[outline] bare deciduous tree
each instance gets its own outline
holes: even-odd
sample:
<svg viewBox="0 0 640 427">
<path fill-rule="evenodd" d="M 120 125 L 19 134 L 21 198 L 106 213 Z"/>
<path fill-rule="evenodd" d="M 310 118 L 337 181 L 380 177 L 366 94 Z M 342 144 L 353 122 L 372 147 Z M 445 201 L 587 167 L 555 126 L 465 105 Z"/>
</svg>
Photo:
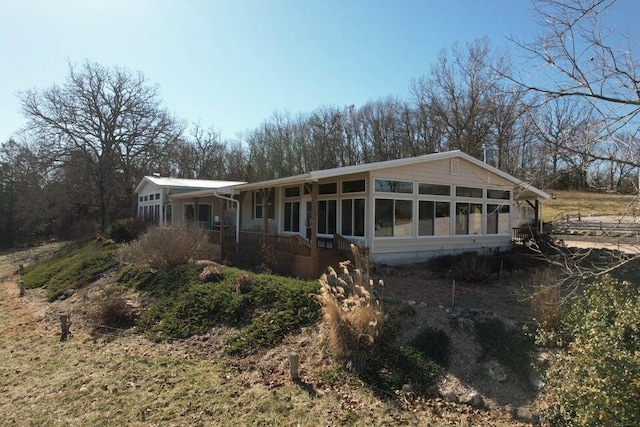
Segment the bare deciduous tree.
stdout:
<svg viewBox="0 0 640 427">
<path fill-rule="evenodd" d="M 527 63 L 518 74 L 512 75 L 512 79 L 527 90 L 545 95 L 545 99 L 576 98 L 590 104 L 597 120 L 601 125 L 601 138 L 609 138 L 622 130 L 634 136 L 638 133 L 637 119 L 640 112 L 640 60 L 636 57 L 631 39 L 626 29 L 617 28 L 609 20 L 608 12 L 616 6 L 616 0 L 535 0 L 534 7 L 538 17 L 537 21 L 542 30 L 541 34 L 531 41 L 512 40 L 524 53 Z M 639 159 L 618 157 L 618 161 L 634 167 L 640 165 Z M 604 153 L 584 151 L 586 155 L 597 160 L 607 160 Z"/>
<path fill-rule="evenodd" d="M 65 83 L 42 90 L 29 90 L 19 94 L 23 112 L 28 120 L 29 130 L 36 134 L 41 141 L 46 141 L 62 160 L 72 151 L 81 158 L 86 168 L 91 171 L 98 197 L 101 215 L 101 227 L 104 232 L 110 221 L 110 210 L 114 195 L 114 189 L 121 180 L 127 192 L 131 194 L 136 177 L 136 168 L 140 162 L 160 153 L 164 144 L 174 141 L 181 130 L 172 117 L 161 105 L 157 87 L 150 86 L 142 74 L 133 74 L 122 68 L 107 68 L 95 63 L 85 62 L 79 67 L 69 66 L 69 73 Z"/>
</svg>

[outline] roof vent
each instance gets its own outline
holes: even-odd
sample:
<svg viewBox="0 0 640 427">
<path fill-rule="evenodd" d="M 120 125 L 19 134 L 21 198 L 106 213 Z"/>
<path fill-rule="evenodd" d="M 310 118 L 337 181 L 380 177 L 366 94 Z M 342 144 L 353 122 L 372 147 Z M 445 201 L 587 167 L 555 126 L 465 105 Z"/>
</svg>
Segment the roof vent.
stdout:
<svg viewBox="0 0 640 427">
<path fill-rule="evenodd" d="M 154 172 L 152 175 L 155 177 L 159 177 L 161 176 L 159 172 Z"/>
</svg>

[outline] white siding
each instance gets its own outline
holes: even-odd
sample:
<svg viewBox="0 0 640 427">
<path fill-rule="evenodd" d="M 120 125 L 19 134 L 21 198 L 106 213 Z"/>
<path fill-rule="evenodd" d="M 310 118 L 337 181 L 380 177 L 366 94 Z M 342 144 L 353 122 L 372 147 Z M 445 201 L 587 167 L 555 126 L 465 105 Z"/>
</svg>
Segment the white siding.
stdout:
<svg viewBox="0 0 640 427">
<path fill-rule="evenodd" d="M 487 204 L 510 204 L 511 213 L 507 218 L 514 215 L 515 210 L 510 200 L 496 201 L 486 199 L 486 189 L 510 190 L 513 198 L 513 184 L 505 179 L 462 159 L 453 159 L 459 163 L 452 166 L 452 158 L 420 164 L 371 171 L 368 217 L 368 241 L 372 260 L 376 262 L 394 264 L 419 261 L 435 256 L 469 251 L 484 252 L 492 250 L 505 250 L 511 247 L 512 241 L 510 226 L 504 224 L 505 218 L 501 217 L 501 230 L 506 232 L 502 234 L 486 234 L 486 224 Z M 383 237 L 375 237 L 375 211 L 374 204 L 376 198 L 413 201 L 413 228 L 409 236 Z M 418 236 L 417 228 L 419 211 L 419 200 L 449 201 L 451 205 L 449 236 Z M 483 205 L 483 210 L 481 224 L 477 225 L 480 234 L 455 235 L 456 202 L 465 202 Z M 376 178 L 401 181 L 409 181 L 414 183 L 413 194 L 395 193 L 376 193 L 373 189 Z M 420 183 L 451 185 L 451 196 L 434 196 L 418 194 L 418 185 Z M 456 198 L 456 186 L 483 188 L 483 198 Z"/>
<path fill-rule="evenodd" d="M 459 159 L 459 171 L 457 175 L 451 175 L 450 159 L 442 160 L 393 168 L 376 170 L 371 172 L 371 178 L 379 178 L 409 181 L 426 182 L 439 184 L 462 185 L 472 185 L 484 187 L 499 188 L 503 187 L 511 189 L 513 184 L 502 178 L 478 167 L 464 160 Z"/>
</svg>

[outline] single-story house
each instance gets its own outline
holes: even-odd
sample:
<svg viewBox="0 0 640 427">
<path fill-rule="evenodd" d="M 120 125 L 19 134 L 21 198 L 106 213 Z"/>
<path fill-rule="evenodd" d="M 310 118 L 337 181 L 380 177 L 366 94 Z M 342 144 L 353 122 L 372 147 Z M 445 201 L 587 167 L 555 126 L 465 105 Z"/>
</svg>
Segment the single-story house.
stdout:
<svg viewBox="0 0 640 427">
<path fill-rule="evenodd" d="M 513 230 L 528 224 L 540 224 L 542 201 L 551 198 L 547 193 L 458 150 L 408 158 L 315 171 L 299 175 L 252 183 L 209 181 L 209 187 L 197 180 L 177 180 L 172 178 L 144 177 L 136 191 L 139 198 L 139 216 L 151 215 L 165 226 L 181 226 L 190 221 L 197 221 L 201 227 L 213 230 L 221 244 L 230 239 L 241 241 L 243 236 L 260 235 L 280 250 L 289 251 L 294 257 L 294 275 L 313 277 L 323 268 L 323 253 L 347 250 L 351 242 L 366 248 L 372 262 L 391 264 L 418 262 L 434 256 L 471 251 L 483 252 L 510 249 L 513 243 Z M 162 207 L 147 208 L 152 202 Z M 152 195 L 156 198 L 146 201 Z"/>
</svg>

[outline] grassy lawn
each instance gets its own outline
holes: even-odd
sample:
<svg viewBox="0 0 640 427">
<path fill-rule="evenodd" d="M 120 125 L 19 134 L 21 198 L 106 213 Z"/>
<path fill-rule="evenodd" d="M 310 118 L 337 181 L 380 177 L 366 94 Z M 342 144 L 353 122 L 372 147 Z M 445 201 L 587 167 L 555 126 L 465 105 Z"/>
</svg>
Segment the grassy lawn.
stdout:
<svg viewBox="0 0 640 427">
<path fill-rule="evenodd" d="M 49 261 L 26 268 L 33 273 L 33 286 L 44 277 L 56 278 L 51 289 L 44 281 L 20 299 L 17 294 L 15 264 L 34 260 L 25 253 L 0 254 L 0 322 L 0 409 L 4 426 L 36 425 L 41 426 L 108 426 L 112 425 L 225 426 L 251 425 L 280 426 L 461 425 L 523 426 L 492 411 L 482 411 L 466 406 L 380 390 L 368 384 L 336 362 L 326 349 L 327 331 L 317 322 L 316 283 L 270 276 L 252 275 L 242 292 L 238 292 L 238 277 L 247 273 L 223 266 L 216 281 L 203 283 L 197 279 L 202 266 L 189 265 L 175 271 L 149 276 L 130 267 L 121 273 L 119 286 L 141 294 L 149 311 L 136 328 L 112 333 L 96 333 L 90 318 L 82 315 L 93 288 L 106 285 L 89 284 L 64 301 L 47 301 L 65 280 L 57 272 L 64 271 L 81 282 L 103 268 L 111 268 L 111 257 L 100 258 L 99 253 L 113 254 L 111 247 L 99 249 L 92 241 L 60 250 Z M 288 371 L 288 355 L 293 349 L 300 354 L 301 382 L 291 381 Z M 58 314 L 72 312 L 71 337 L 61 343 Z M 220 312 L 225 313 L 221 327 L 205 321 Z M 220 303 L 219 311 L 209 311 L 211 301 Z M 207 324 L 206 330 L 199 330 L 196 325 Z M 90 267 L 91 273 L 81 271 Z"/>
<path fill-rule="evenodd" d="M 624 214 L 629 215 L 633 214 L 638 202 L 638 195 L 623 195 L 608 193 L 581 192 L 561 191 L 547 191 L 553 195 L 553 199 L 545 201 L 543 205 L 543 217 L 544 221 L 550 221 L 566 215 L 576 215 L 579 213 L 586 216 L 595 215 L 619 215 Z"/>
</svg>

